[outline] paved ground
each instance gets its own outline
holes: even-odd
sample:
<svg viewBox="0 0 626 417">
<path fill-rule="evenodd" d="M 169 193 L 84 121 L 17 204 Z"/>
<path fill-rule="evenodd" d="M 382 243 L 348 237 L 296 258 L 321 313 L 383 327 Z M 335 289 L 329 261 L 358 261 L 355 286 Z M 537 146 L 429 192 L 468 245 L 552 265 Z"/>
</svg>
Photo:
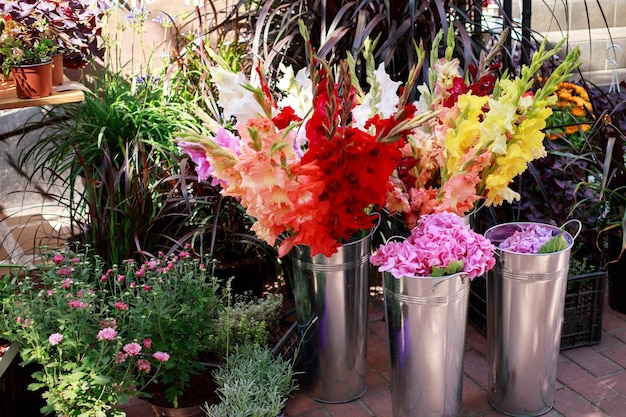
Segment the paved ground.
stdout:
<svg viewBox="0 0 626 417">
<path fill-rule="evenodd" d="M 626 417 L 626 315 L 615 312 L 604 303 L 602 340 L 599 344 L 562 351 L 558 362 L 557 373 L 557 383 L 554 408 L 543 416 L 552 417 Z M 360 399 L 344 404 L 322 404 L 311 399 L 302 391 L 297 391 L 287 404 L 286 417 L 392 417 L 389 382 L 388 353 L 382 296 L 377 293 L 371 296 L 369 321 L 367 391 Z M 461 417 L 496 417 L 505 415 L 492 409 L 487 400 L 487 379 L 486 338 L 473 325 L 468 325 L 464 369 L 462 410 Z M 149 407 L 140 399 L 125 408 L 128 417 L 152 417 Z"/>
</svg>

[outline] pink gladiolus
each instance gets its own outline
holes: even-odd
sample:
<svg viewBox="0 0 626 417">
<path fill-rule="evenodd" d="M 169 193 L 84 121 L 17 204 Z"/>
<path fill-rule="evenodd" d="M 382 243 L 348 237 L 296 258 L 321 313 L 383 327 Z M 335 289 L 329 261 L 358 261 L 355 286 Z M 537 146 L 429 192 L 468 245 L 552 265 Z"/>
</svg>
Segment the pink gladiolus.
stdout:
<svg viewBox="0 0 626 417">
<path fill-rule="evenodd" d="M 61 342 L 63 339 L 63 335 L 59 333 L 54 333 L 50 335 L 48 339 L 50 344 L 54 346 Z"/>
<path fill-rule="evenodd" d="M 114 340 L 117 335 L 117 334 L 116 330 L 110 327 L 108 327 L 99 331 L 97 335 L 97 339 L 100 340 L 107 340 L 109 341 Z"/>
<path fill-rule="evenodd" d="M 169 360 L 170 356 L 166 352 L 162 352 L 158 351 L 158 352 L 153 353 L 152 357 L 156 360 L 160 362 L 165 362 Z"/>
<path fill-rule="evenodd" d="M 141 352 L 142 348 L 138 343 L 133 342 L 128 344 L 124 345 L 123 350 L 125 354 L 129 356 L 133 356 L 137 355 Z"/>
</svg>

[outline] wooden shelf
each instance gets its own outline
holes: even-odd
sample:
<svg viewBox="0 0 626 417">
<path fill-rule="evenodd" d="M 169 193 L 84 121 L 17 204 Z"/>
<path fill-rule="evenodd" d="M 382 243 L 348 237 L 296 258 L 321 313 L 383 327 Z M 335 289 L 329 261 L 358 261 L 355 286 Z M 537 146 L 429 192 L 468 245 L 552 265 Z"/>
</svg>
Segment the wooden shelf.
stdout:
<svg viewBox="0 0 626 417">
<path fill-rule="evenodd" d="M 83 85 L 77 82 L 67 81 L 59 86 L 53 87 L 52 95 L 44 98 L 22 99 L 17 98 L 16 94 L 14 81 L 0 81 L 0 110 L 14 109 L 21 108 L 48 105 L 54 105 L 81 102 L 84 100 Z"/>
</svg>

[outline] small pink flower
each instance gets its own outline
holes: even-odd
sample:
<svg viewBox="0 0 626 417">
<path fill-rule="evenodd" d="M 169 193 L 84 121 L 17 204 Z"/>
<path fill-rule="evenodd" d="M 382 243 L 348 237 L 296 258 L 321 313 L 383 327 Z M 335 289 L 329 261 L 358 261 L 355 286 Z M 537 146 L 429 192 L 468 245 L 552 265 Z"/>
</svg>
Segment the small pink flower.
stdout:
<svg viewBox="0 0 626 417">
<path fill-rule="evenodd" d="M 117 335 L 117 334 L 116 330 L 110 327 L 108 327 L 99 331 L 97 335 L 97 339 L 100 340 L 107 340 L 109 341 L 114 340 Z"/>
<path fill-rule="evenodd" d="M 146 262 L 146 265 L 149 270 L 155 270 L 158 264 L 157 263 L 155 260 L 153 260 Z"/>
<path fill-rule="evenodd" d="M 69 300 L 68 305 L 72 308 L 74 309 L 87 308 L 91 306 L 89 304 L 77 299 L 74 299 L 70 301 Z"/>
<path fill-rule="evenodd" d="M 107 278 L 106 274 L 104 274 L 100 277 L 100 281 L 102 282 L 106 282 L 108 278 Z"/>
<path fill-rule="evenodd" d="M 130 287 L 132 288 L 136 288 L 136 284 L 137 286 L 136 281 L 135 283 L 134 281 L 130 283 Z"/>
<path fill-rule="evenodd" d="M 145 349 L 150 349 L 152 345 L 152 340 L 149 338 L 144 338 L 142 342 Z"/>
<path fill-rule="evenodd" d="M 58 253 L 57 253 L 52 257 L 52 261 L 56 264 L 58 265 L 59 264 L 63 261 L 64 258 L 62 254 Z"/>
<path fill-rule="evenodd" d="M 63 335 L 59 333 L 54 333 L 50 335 L 48 339 L 50 344 L 54 346 L 61 342 L 63 339 Z"/>
<path fill-rule="evenodd" d="M 144 285 L 146 286 L 144 287 L 146 292 L 150 292 L 152 289 L 152 287 L 148 285 Z"/>
<path fill-rule="evenodd" d="M 74 281 L 70 278 L 66 278 L 62 284 L 61 283 L 62 288 L 66 289 L 70 289 L 71 287 L 71 283 Z M 59 270 L 59 275 L 63 275 L 60 272 Z"/>
<path fill-rule="evenodd" d="M 65 267 L 67 268 L 60 268 L 57 272 L 58 275 L 61 276 L 68 276 L 71 274 L 72 270 L 70 267 Z"/>
<path fill-rule="evenodd" d="M 137 362 L 138 370 L 141 372 L 149 372 L 151 368 L 149 361 L 148 361 L 144 359 L 139 359 Z"/>
<path fill-rule="evenodd" d="M 159 351 L 154 353 L 153 353 L 152 357 L 156 360 L 160 362 L 166 362 L 168 361 L 170 357 L 168 353 Z"/>
<path fill-rule="evenodd" d="M 128 355 L 129 356 L 133 356 L 138 355 L 141 351 L 142 350 L 141 345 L 135 342 L 134 342 L 124 345 L 123 349 L 124 353 Z"/>
<path fill-rule="evenodd" d="M 123 310 L 128 310 L 129 308 L 129 306 L 127 304 L 120 301 L 116 301 L 115 304 L 115 308 L 120 311 Z"/>
<path fill-rule="evenodd" d="M 145 276 L 145 270 L 143 267 L 135 271 L 135 275 L 137 278 L 141 278 Z"/>
<path fill-rule="evenodd" d="M 29 328 L 34 323 L 34 319 L 32 319 L 28 318 L 23 321 L 23 327 L 25 328 Z"/>
<path fill-rule="evenodd" d="M 54 290 L 47 290 L 46 293 L 46 295 L 50 297 L 54 295 L 55 291 L 54 293 Z"/>
<path fill-rule="evenodd" d="M 184 248 L 186 250 L 190 250 L 191 248 L 191 244 L 189 243 L 185 243 Z"/>
<path fill-rule="evenodd" d="M 81 259 L 77 257 L 74 257 L 76 258 L 72 258 L 74 259 L 72 260 L 74 264 L 79 264 L 81 261 Z"/>
<path fill-rule="evenodd" d="M 100 322 L 100 325 L 102 329 L 109 327 L 111 328 L 115 328 L 116 326 L 116 320 L 114 319 L 105 319 Z"/>
<path fill-rule="evenodd" d="M 23 318 L 20 316 L 18 316 L 16 320 L 17 325 L 18 324 L 21 324 L 23 322 Z"/>
<path fill-rule="evenodd" d="M 117 276 L 117 280 L 120 282 L 124 282 L 125 280 L 125 276 L 120 274 L 118 275 Z"/>
<path fill-rule="evenodd" d="M 124 363 L 126 359 L 126 357 L 128 356 L 121 352 L 117 352 L 115 355 L 115 359 L 116 363 Z"/>
<path fill-rule="evenodd" d="M 185 259 L 183 258 L 188 258 L 190 256 L 189 252 L 185 251 L 181 251 L 179 254 L 180 258 Z"/>
</svg>

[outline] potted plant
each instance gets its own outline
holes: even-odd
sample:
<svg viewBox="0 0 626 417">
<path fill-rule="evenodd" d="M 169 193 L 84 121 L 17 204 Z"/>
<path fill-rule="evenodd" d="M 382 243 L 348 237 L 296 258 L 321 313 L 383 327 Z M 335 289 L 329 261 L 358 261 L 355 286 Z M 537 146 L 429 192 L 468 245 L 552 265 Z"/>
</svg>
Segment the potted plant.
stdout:
<svg viewBox="0 0 626 417">
<path fill-rule="evenodd" d="M 0 37 L 0 53 L 3 57 L 2 64 L 2 70 L 6 77 L 11 72 L 14 79 L 18 98 L 36 98 L 49 96 L 52 92 L 52 55 L 59 49 L 50 39 L 25 36 L 21 37 L 10 33 L 3 33 Z"/>
<path fill-rule="evenodd" d="M 124 290 L 131 290 L 130 286 L 116 276 L 108 276 L 101 262 L 74 251 L 50 253 L 49 261 L 24 276 L 18 274 L 8 275 L 0 282 L 2 298 L 1 306 L 4 319 L 0 325 L 3 337 L 20 347 L 19 352 L 23 360 L 22 365 L 36 364 L 38 369 L 32 374 L 34 381 L 28 388 L 40 392 L 46 403 L 41 412 L 45 414 L 76 416 L 84 414 L 110 416 L 123 415 L 116 407 L 116 403 L 125 403 L 132 397 L 142 395 L 140 389 L 147 380 L 158 376 L 163 364 L 168 361 L 168 352 L 155 350 L 148 335 L 135 320 L 137 310 L 152 294 L 141 285 L 123 300 Z"/>
<path fill-rule="evenodd" d="M 608 296 L 609 306 L 618 312 L 626 313 L 626 282 L 621 275 L 626 263 L 626 91 L 626 85 L 622 82 L 622 90 L 611 91 L 586 83 L 585 88 L 588 92 L 592 107 L 590 111 L 591 127 L 587 133 L 587 139 L 589 143 L 587 158 L 591 162 L 587 177 L 578 183 L 578 187 L 593 193 L 591 198 L 581 200 L 577 204 L 594 203 L 600 214 L 596 222 L 597 244 L 602 256 L 602 264 L 608 272 Z"/>
<path fill-rule="evenodd" d="M 81 1 L 60 2 L 49 0 L 32 1 L 24 0 L 0 3 L 0 13 L 24 28 L 32 35 L 38 38 L 44 37 L 52 40 L 63 53 L 63 64 L 73 68 L 82 68 L 95 57 L 102 58 L 104 53 L 102 30 L 104 20 L 109 10 L 109 3 L 102 1 L 91 2 Z"/>
<path fill-rule="evenodd" d="M 225 366 L 213 372 L 218 386 L 217 390 L 220 401 L 216 404 L 206 404 L 203 408 L 207 417 L 243 417 L 247 416 L 266 417 L 282 417 L 289 394 L 297 388 L 292 360 L 273 355 L 271 349 L 256 345 L 246 345 L 236 349 L 227 359 Z"/>
</svg>

